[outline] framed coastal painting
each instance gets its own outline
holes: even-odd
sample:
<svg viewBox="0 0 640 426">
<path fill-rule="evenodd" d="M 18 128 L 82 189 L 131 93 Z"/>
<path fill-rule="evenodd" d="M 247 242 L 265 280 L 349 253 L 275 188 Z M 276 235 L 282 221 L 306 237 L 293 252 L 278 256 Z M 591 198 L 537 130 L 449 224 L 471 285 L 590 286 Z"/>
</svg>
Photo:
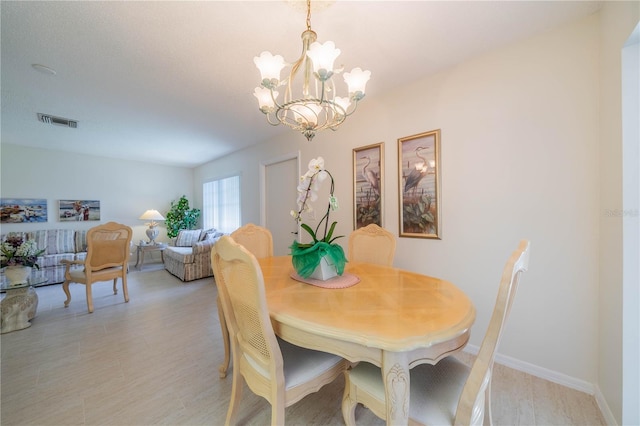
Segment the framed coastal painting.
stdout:
<svg viewBox="0 0 640 426">
<path fill-rule="evenodd" d="M 59 200 L 59 221 L 100 221 L 100 201 L 96 200 Z"/>
<path fill-rule="evenodd" d="M 47 222 L 48 218 L 47 207 L 47 199 L 41 199 L 7 198 L 0 198 L 0 223 L 6 224 L 11 223 L 38 223 Z"/>
<path fill-rule="evenodd" d="M 399 203 L 399 237 L 408 237 L 441 239 L 441 204 L 440 173 L 441 169 L 440 156 L 440 129 L 398 139 Z"/>
<path fill-rule="evenodd" d="M 384 142 L 369 145 L 353 149 L 353 171 L 354 229 L 366 226 L 373 223 L 382 227 L 383 217 L 383 209 L 382 211 L 384 193 L 383 189 L 384 175 Z"/>
</svg>

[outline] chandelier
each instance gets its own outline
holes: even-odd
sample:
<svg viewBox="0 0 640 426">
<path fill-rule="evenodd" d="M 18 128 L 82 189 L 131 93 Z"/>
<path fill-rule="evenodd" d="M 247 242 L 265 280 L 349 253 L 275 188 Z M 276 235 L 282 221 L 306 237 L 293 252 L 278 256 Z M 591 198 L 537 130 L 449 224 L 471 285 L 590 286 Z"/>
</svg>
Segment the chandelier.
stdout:
<svg viewBox="0 0 640 426">
<path fill-rule="evenodd" d="M 275 126 L 282 124 L 302 133 L 311 142 L 316 132 L 327 129 L 336 130 L 355 110 L 359 101 L 365 96 L 365 86 L 371 75 L 370 71 L 364 71 L 360 68 L 354 68 L 351 72 L 342 74 L 348 87 L 348 97 L 338 97 L 333 77 L 342 72 L 344 68 L 334 69 L 334 62 L 341 52 L 331 40 L 323 44 L 316 41 L 317 35 L 311 28 L 310 21 L 311 9 L 310 0 L 307 0 L 306 30 L 302 34 L 302 54 L 294 64 L 287 64 L 281 55 L 273 55 L 266 50 L 253 59 L 261 74 L 261 86 L 255 88 L 254 95 L 258 100 L 260 110 L 266 115 L 268 123 Z M 287 65 L 291 66 L 290 74 L 284 80 L 280 80 L 280 73 Z M 278 100 L 280 93 L 277 89 L 286 85 L 283 98 Z M 302 84 L 300 88 L 294 93 L 294 83 Z M 302 79 L 295 80 L 299 71 Z"/>
</svg>

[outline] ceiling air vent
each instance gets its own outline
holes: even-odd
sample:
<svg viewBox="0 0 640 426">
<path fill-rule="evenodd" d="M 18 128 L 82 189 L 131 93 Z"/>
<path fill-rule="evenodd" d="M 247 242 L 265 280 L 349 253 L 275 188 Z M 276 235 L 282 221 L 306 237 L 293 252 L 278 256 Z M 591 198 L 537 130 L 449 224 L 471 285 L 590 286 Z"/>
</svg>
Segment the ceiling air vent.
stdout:
<svg viewBox="0 0 640 426">
<path fill-rule="evenodd" d="M 70 119 L 59 117 L 54 116 L 46 114 L 38 113 L 37 116 L 39 121 L 43 123 L 50 124 L 58 125 L 71 128 L 78 128 L 78 122 Z"/>
</svg>

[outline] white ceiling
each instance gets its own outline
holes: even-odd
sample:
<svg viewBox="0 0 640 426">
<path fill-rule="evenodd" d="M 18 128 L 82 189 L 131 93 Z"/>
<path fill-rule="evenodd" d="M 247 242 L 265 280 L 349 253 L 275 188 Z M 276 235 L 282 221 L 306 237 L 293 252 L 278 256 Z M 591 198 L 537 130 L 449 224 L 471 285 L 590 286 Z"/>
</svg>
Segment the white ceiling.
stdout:
<svg viewBox="0 0 640 426">
<path fill-rule="evenodd" d="M 172 165 L 192 167 L 290 130 L 268 125 L 252 94 L 260 79 L 252 58 L 264 50 L 281 54 L 292 63 L 301 50 L 300 34 L 305 28 L 305 8 L 281 1 L 1 1 L 1 142 Z M 596 12 L 602 2 L 564 1 L 337 1 L 319 7 L 311 15 L 311 24 L 321 42 L 333 40 L 342 53 L 335 64 L 344 64 L 347 70 L 359 66 L 373 73 L 367 88 L 367 99 L 495 48 Z M 37 112 L 78 120 L 77 130 L 37 122 Z M 42 74 L 30 65 L 42 64 L 57 70 L 57 75 Z"/>
</svg>

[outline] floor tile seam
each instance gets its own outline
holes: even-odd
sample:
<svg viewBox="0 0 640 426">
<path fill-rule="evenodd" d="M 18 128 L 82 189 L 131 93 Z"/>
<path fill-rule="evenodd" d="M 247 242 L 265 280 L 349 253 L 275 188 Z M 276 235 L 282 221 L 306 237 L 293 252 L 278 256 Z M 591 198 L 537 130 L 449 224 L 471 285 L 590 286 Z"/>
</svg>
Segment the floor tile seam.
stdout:
<svg viewBox="0 0 640 426">
<path fill-rule="evenodd" d="M 535 402 L 534 398 L 533 383 L 534 378 L 531 374 L 527 373 L 523 373 L 525 376 L 526 385 L 527 389 L 526 390 L 528 397 L 529 404 L 531 408 L 533 419 L 533 424 L 537 426 L 537 416 Z"/>
<path fill-rule="evenodd" d="M 87 420 L 86 411 L 86 397 L 83 397 L 82 400 L 82 414 L 83 418 L 82 419 L 83 423 L 81 424 L 86 425 Z"/>
<path fill-rule="evenodd" d="M 42 378 L 41 373 L 43 372 L 43 368 L 49 371 L 51 366 L 46 362 L 43 363 L 39 363 L 37 376 L 36 385 L 42 385 L 41 380 Z M 75 342 L 72 344 L 76 346 L 77 347 L 73 350 L 75 351 L 75 355 L 79 360 L 81 356 L 80 350 L 80 346 L 79 342 Z M 70 358 L 68 357 L 73 356 L 73 354 L 69 354 L 71 355 L 65 355 L 65 358 Z M 62 364 L 57 366 L 57 368 L 61 368 Z M 64 348 L 59 349 L 64 351 Z"/>
</svg>

